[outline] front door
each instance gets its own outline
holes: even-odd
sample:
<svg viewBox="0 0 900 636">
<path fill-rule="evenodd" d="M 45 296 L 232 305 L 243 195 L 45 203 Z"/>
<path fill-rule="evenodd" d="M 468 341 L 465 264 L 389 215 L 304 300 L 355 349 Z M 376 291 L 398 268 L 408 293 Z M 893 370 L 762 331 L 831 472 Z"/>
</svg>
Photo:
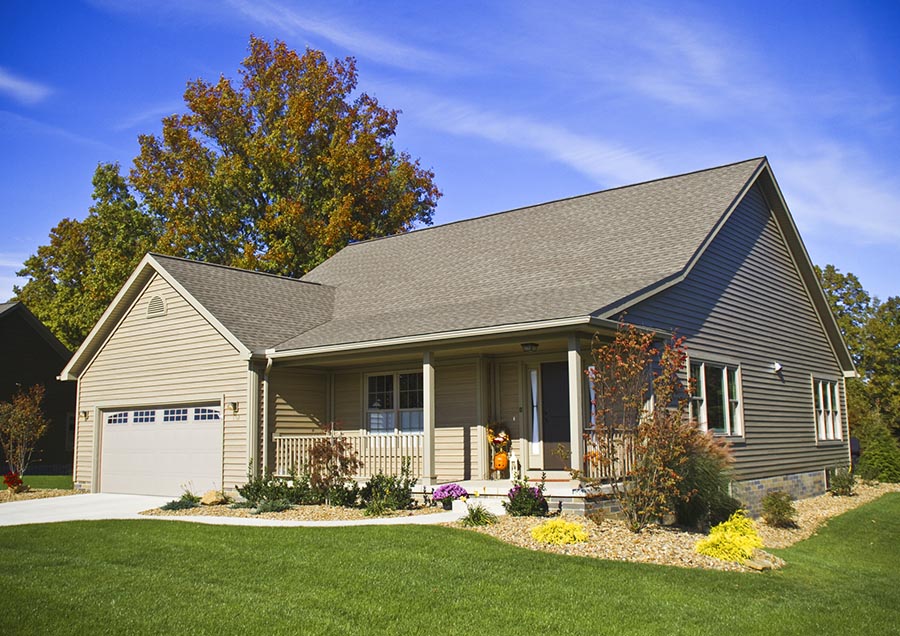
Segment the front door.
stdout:
<svg viewBox="0 0 900 636">
<path fill-rule="evenodd" d="M 548 470 L 565 470 L 568 464 L 568 454 L 570 450 L 570 423 L 568 373 L 568 365 L 565 361 L 544 363 L 540 365 L 541 378 L 540 409 L 542 427 L 543 457 L 543 469 Z"/>
</svg>

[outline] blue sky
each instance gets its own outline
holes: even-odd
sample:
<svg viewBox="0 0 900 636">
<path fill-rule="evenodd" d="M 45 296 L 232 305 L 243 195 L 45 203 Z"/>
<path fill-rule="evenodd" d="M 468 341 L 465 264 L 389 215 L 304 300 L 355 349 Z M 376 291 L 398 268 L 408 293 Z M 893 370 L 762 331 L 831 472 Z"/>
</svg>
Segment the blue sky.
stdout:
<svg viewBox="0 0 900 636">
<path fill-rule="evenodd" d="M 396 144 L 433 169 L 443 194 L 434 219 L 440 223 L 764 155 L 769 158 L 813 261 L 856 273 L 868 290 L 882 297 L 900 294 L 900 37 L 900 2 L 610 3 L 524 2 L 290 2 L 286 0 L 33 2 L 9 0 L 0 6 L 0 300 L 11 295 L 15 272 L 63 216 L 83 218 L 90 204 L 91 177 L 98 162 L 118 161 L 127 172 L 137 151 L 137 134 L 158 132 L 162 116 L 183 110 L 182 94 L 188 79 L 235 77 L 251 34 L 324 50 L 328 55 L 357 57 L 360 88 L 376 96 L 384 106 L 402 109 Z"/>
</svg>

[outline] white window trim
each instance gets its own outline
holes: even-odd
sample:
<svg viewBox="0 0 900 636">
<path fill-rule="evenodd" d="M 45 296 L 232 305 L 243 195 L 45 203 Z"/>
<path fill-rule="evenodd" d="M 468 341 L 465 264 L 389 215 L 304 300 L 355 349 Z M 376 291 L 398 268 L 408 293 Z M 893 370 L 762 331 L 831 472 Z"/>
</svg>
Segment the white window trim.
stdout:
<svg viewBox="0 0 900 636">
<path fill-rule="evenodd" d="M 400 383 L 399 376 L 416 374 L 423 375 L 423 371 L 419 369 L 409 369 L 405 370 L 376 372 L 364 374 L 363 392 L 364 396 L 364 408 L 363 431 L 371 435 L 421 435 L 424 431 L 424 408 L 400 408 Z M 369 407 L 369 377 L 393 376 L 393 399 L 394 407 L 390 409 L 374 409 Z M 370 413 L 393 413 L 393 431 L 381 430 L 373 431 L 370 427 L 369 420 Z M 423 430 L 405 431 L 401 430 L 401 415 L 405 412 L 418 412 L 423 414 Z M 424 396 L 424 382 L 423 384 L 423 398 Z"/>
<path fill-rule="evenodd" d="M 740 364 L 712 360 L 687 358 L 686 369 L 688 380 L 692 380 L 691 371 L 692 365 L 700 365 L 700 377 L 694 388 L 694 392 L 689 402 L 689 416 L 692 421 L 697 420 L 701 430 L 705 432 L 709 430 L 708 425 L 706 374 L 707 365 L 712 368 L 721 369 L 722 376 L 723 416 L 725 427 L 724 432 L 714 431 L 715 435 L 724 437 L 735 438 L 744 437 L 744 427 L 742 379 L 742 368 Z M 737 403 L 734 413 L 736 421 L 732 421 L 731 396 L 728 369 L 733 370 L 736 389 L 735 393 Z"/>
<path fill-rule="evenodd" d="M 817 442 L 838 442 L 843 440 L 843 432 L 841 406 L 840 380 L 811 376 L 811 385 L 813 404 L 814 425 Z"/>
</svg>

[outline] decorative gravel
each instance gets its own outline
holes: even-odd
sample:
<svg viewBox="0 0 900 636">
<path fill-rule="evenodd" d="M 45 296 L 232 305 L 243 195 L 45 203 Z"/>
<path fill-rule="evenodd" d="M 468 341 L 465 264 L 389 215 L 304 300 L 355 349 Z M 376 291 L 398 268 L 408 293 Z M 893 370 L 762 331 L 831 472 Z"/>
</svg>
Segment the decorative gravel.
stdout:
<svg viewBox="0 0 900 636">
<path fill-rule="evenodd" d="M 583 543 L 561 546 L 542 544 L 531 538 L 531 529 L 546 520 L 541 518 L 501 516 L 497 524 L 470 529 L 524 548 L 568 555 L 684 567 L 746 572 L 754 569 L 737 563 L 722 561 L 696 553 L 693 546 L 705 535 L 676 528 L 652 526 L 639 533 L 632 533 L 621 521 L 605 520 L 598 525 L 584 517 L 563 515 L 565 519 L 582 524 L 590 537 Z M 852 497 L 835 497 L 829 494 L 796 502 L 798 527 L 794 529 L 780 529 L 768 527 L 762 520 L 757 520 L 757 527 L 766 548 L 783 548 L 812 535 L 827 519 L 875 499 L 887 492 L 900 492 L 900 484 L 882 484 L 874 486 L 857 486 L 858 494 Z M 770 566 L 781 567 L 785 561 L 761 551 L 756 559 L 768 562 Z"/>
<path fill-rule="evenodd" d="M 363 509 L 320 505 L 309 505 L 297 506 L 282 512 L 271 512 L 256 514 L 250 509 L 243 508 L 233 509 L 226 505 L 217 505 L 213 506 L 201 506 L 194 508 L 182 510 L 168 511 L 157 508 L 141 512 L 140 514 L 150 516 L 221 516 L 269 519 L 291 521 L 349 521 L 373 518 L 365 515 Z M 393 512 L 382 517 L 397 517 L 432 514 L 445 511 L 439 507 L 421 507 L 415 509 Z"/>
<path fill-rule="evenodd" d="M 59 489 L 33 489 L 25 492 L 14 494 L 7 490 L 0 493 L 0 503 L 15 501 L 19 501 L 39 499 L 83 494 L 86 491 Z"/>
</svg>

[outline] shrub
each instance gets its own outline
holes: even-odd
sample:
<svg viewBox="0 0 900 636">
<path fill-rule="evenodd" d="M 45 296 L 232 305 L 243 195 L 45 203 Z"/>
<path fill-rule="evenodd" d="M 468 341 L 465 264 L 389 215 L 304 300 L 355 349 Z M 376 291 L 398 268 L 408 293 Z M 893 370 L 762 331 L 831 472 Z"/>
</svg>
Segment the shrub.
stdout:
<svg viewBox="0 0 900 636">
<path fill-rule="evenodd" d="M 535 527 L 531 531 L 531 536 L 537 541 L 543 543 L 557 545 L 564 545 L 584 542 L 588 540 L 588 535 L 585 529 L 581 524 L 560 519 L 551 519 Z"/>
<path fill-rule="evenodd" d="M 863 479 L 894 483 L 900 483 L 900 450 L 896 441 L 889 435 L 885 437 L 878 437 L 870 441 L 867 446 L 863 449 L 859 463 L 857 472 Z"/>
<path fill-rule="evenodd" d="M 228 506 L 232 509 L 250 509 L 255 508 L 256 504 L 246 500 L 242 501 L 237 501 Z"/>
<path fill-rule="evenodd" d="M 412 491 L 416 480 L 411 475 L 411 460 L 407 457 L 404 458 L 400 476 L 387 476 L 380 472 L 368 481 L 359 492 L 360 499 L 367 510 L 372 503 L 376 501 L 387 510 L 405 510 L 413 505 Z"/>
<path fill-rule="evenodd" d="M 753 521 L 745 516 L 744 510 L 737 510 L 728 520 L 713 527 L 710 531 L 709 536 L 701 540 L 696 544 L 695 549 L 698 553 L 713 557 L 721 560 L 742 563 L 753 555 L 754 550 L 763 546 L 762 542 Z"/>
<path fill-rule="evenodd" d="M 275 512 L 282 512 L 291 508 L 292 504 L 286 499 L 273 499 L 262 501 L 256 508 L 256 514 Z"/>
<path fill-rule="evenodd" d="M 545 516 L 550 508 L 544 496 L 545 483 L 543 474 L 539 486 L 529 486 L 527 477 L 523 480 L 514 480 L 514 486 L 508 493 L 508 500 L 503 502 L 504 509 L 512 516 Z"/>
<path fill-rule="evenodd" d="M 292 468 L 289 480 L 273 476 L 268 469 L 263 476 L 254 475 L 248 470 L 248 480 L 245 485 L 236 487 L 238 492 L 252 507 L 256 507 L 261 503 L 267 501 L 288 500 L 291 504 L 320 503 L 312 495 L 307 474 L 298 475 L 296 468 Z"/>
<path fill-rule="evenodd" d="M 33 385 L 28 390 L 18 389 L 8 402 L 0 402 L 0 445 L 11 473 L 14 473 L 20 477 L 24 476 L 36 444 L 46 432 L 50 423 L 44 414 L 41 406 L 45 393 L 44 385 Z"/>
<path fill-rule="evenodd" d="M 715 525 L 726 520 L 740 508 L 740 503 L 729 494 L 730 475 L 729 470 L 734 457 L 726 443 L 712 434 L 696 430 L 688 438 L 685 461 L 675 469 L 680 478 L 679 493 L 674 505 L 677 522 L 683 526 L 700 528 Z"/>
<path fill-rule="evenodd" d="M 180 510 L 200 507 L 200 497 L 187 490 L 186 489 L 180 498 L 169 502 L 160 507 L 163 510 Z"/>
<path fill-rule="evenodd" d="M 829 471 L 829 492 L 835 496 L 852 496 L 854 488 L 856 484 L 856 478 L 852 470 L 845 467 L 840 467 Z"/>
<path fill-rule="evenodd" d="M 445 499 L 449 499 L 453 500 L 468 496 L 468 492 L 461 486 L 455 483 L 439 485 L 432 494 L 432 499 L 435 501 L 439 501 L 443 502 Z"/>
<path fill-rule="evenodd" d="M 774 527 L 785 528 L 796 527 L 795 519 L 797 514 L 790 494 L 779 490 L 774 490 L 765 495 L 762 501 L 763 518 L 767 524 Z"/>
<path fill-rule="evenodd" d="M 4 483 L 12 494 L 19 492 L 25 488 L 22 479 L 19 474 L 9 471 L 4 476 Z"/>
<path fill-rule="evenodd" d="M 467 514 L 461 520 L 461 524 L 467 527 L 471 527 L 491 525 L 498 521 L 497 516 L 489 511 L 479 503 L 468 507 Z"/>
<path fill-rule="evenodd" d="M 335 485 L 329 490 L 325 496 L 324 501 L 327 505 L 347 507 L 356 507 L 358 502 L 360 489 L 357 483 L 353 482 L 349 482 L 341 485 Z"/>
<path fill-rule="evenodd" d="M 377 496 L 370 499 L 364 504 L 364 515 L 374 517 L 383 516 L 392 511 L 392 508 L 388 507 L 384 499 Z"/>
<path fill-rule="evenodd" d="M 342 501 L 347 501 L 350 494 L 344 487 L 362 465 L 357 453 L 353 451 L 351 442 L 342 436 L 331 435 L 314 443 L 309 452 L 309 481 L 311 489 L 325 500 L 327 505 L 355 505 L 358 492 L 358 488 L 354 482 L 352 493 L 352 503 L 347 504 L 332 499 L 336 496 Z"/>
</svg>

